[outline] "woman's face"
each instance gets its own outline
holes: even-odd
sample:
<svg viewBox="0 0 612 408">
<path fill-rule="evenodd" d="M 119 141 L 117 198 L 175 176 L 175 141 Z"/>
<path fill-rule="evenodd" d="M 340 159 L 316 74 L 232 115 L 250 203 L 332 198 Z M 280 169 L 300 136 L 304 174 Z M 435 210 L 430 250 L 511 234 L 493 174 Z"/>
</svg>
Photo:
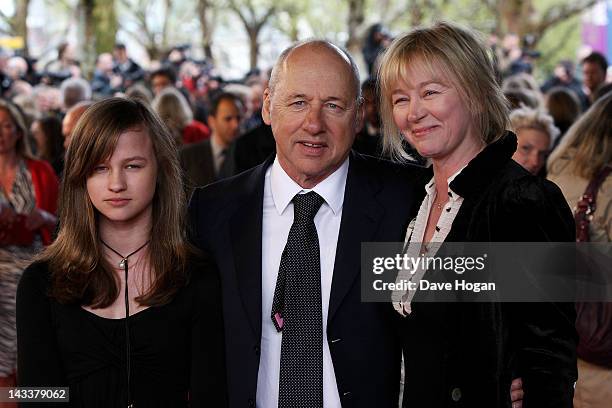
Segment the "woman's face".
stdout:
<svg viewBox="0 0 612 408">
<path fill-rule="evenodd" d="M 137 225 L 150 226 L 152 213 L 152 202 L 155 192 L 158 166 L 154 153 L 152 142 L 146 129 L 141 127 L 128 130 L 120 135 L 115 149 L 110 158 L 103 162 L 97 164 L 86 182 L 87 191 L 93 205 L 100 213 L 99 222 L 123 227 Z"/>
<path fill-rule="evenodd" d="M 523 128 L 516 131 L 518 141 L 518 145 L 513 157 L 514 160 L 534 175 L 538 174 L 546 162 L 550 149 L 550 138 L 548 134 L 542 130 L 529 128 Z"/>
<path fill-rule="evenodd" d="M 460 160 L 465 156 L 472 155 L 474 150 L 479 150 L 483 142 L 476 133 L 470 114 L 458 91 L 440 70 L 432 72 L 422 64 L 416 63 L 407 69 L 407 75 L 398 82 L 392 90 L 391 99 L 394 122 L 407 140 L 422 156 L 433 159 L 434 163 L 438 160 L 446 160 L 454 158 Z"/>
<path fill-rule="evenodd" d="M 17 142 L 21 136 L 15 123 L 10 114 L 7 110 L 0 108 L 0 154 L 7 154 L 15 152 Z"/>
</svg>

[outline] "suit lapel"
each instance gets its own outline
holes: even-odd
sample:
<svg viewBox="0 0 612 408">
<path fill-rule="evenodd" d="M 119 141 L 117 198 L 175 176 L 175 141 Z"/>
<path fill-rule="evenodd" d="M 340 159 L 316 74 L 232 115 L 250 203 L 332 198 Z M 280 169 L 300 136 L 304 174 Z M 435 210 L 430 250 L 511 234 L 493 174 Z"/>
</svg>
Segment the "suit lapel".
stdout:
<svg viewBox="0 0 612 408">
<path fill-rule="evenodd" d="M 216 180 L 215 174 L 214 157 L 212 149 L 211 140 L 207 139 L 205 142 L 206 152 L 204 156 L 206 160 L 200 160 L 200 170 L 202 173 L 202 180 L 205 184 L 204 185 L 208 184 Z"/>
<path fill-rule="evenodd" d="M 362 242 L 372 241 L 378 228 L 379 222 L 384 213 L 384 208 L 377 202 L 376 195 L 382 186 L 381 181 L 374 175 L 370 173 L 358 155 L 351 154 L 344 198 L 342 217 L 337 245 L 329 307 L 328 322 L 331 322 L 332 318 L 352 286 L 359 283 L 359 279 L 361 258 L 360 254 Z"/>
<path fill-rule="evenodd" d="M 230 239 L 236 272 L 237 282 L 244 307 L 256 337 L 261 338 L 261 326 L 262 260 L 262 223 L 264 182 L 266 169 L 271 163 L 271 159 L 258 166 L 247 180 L 246 191 L 242 202 L 230 220 Z"/>
</svg>

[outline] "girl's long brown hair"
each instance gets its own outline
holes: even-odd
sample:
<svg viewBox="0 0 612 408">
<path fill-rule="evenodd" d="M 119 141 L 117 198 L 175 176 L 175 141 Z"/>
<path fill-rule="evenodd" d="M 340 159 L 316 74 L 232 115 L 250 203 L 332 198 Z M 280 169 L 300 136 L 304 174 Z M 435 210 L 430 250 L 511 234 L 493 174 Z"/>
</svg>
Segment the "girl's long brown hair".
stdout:
<svg viewBox="0 0 612 408">
<path fill-rule="evenodd" d="M 148 262 L 151 267 L 151 288 L 136 299 L 142 305 L 152 306 L 167 303 L 186 282 L 186 260 L 192 251 L 186 240 L 185 227 L 185 195 L 181 180 L 181 173 L 175 144 L 168 130 L 151 109 L 139 101 L 123 98 L 109 98 L 92 105 L 78 121 L 66 158 L 59 203 L 60 230 L 56 241 L 46 249 L 41 258 L 49 263 L 51 274 L 51 296 L 61 303 L 77 303 L 95 308 L 103 308 L 112 304 L 119 295 L 119 280 L 111 265 L 106 261 L 98 234 L 97 221 L 98 214 L 87 194 L 86 182 L 96 165 L 111 156 L 121 133 L 133 128 L 144 128 L 151 139 L 158 166 L 156 189 L 153 200 L 153 218 Z"/>
</svg>

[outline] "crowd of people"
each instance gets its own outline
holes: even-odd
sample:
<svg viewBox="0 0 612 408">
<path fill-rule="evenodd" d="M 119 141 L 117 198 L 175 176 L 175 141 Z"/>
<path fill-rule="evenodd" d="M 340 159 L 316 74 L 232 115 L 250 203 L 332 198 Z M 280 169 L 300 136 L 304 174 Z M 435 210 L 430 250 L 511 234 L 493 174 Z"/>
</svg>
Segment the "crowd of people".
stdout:
<svg viewBox="0 0 612 408">
<path fill-rule="evenodd" d="M 405 242 L 416 255 L 435 254 L 437 242 L 612 242 L 612 84 L 606 81 L 608 66 L 605 56 L 595 51 L 580 61 L 580 82 L 570 61 L 561 61 L 552 77 L 540 86 L 524 61 L 503 67 L 477 32 L 449 23 L 439 23 L 392 38 L 379 25 L 372 27 L 364 52 L 370 76 L 363 82 L 351 54 L 328 42 L 313 40 L 290 45 L 269 72 L 252 71 L 240 82 L 210 75 L 210 67 L 187 58 L 182 47 L 176 48 L 156 68 L 146 71 L 130 58 L 123 43 L 98 57 L 92 81 L 84 80 L 69 44 L 60 46 L 57 59 L 36 72 L 24 57 L 0 55 L 0 386 L 70 386 L 71 407 L 133 406 L 398 407 L 401 371 L 404 375 L 401 405 L 441 407 L 458 402 L 471 406 L 604 407 L 612 397 L 612 311 L 600 304 L 523 303 L 430 304 L 403 293 L 386 304 L 361 302 L 359 254 L 362 242 Z"/>
</svg>

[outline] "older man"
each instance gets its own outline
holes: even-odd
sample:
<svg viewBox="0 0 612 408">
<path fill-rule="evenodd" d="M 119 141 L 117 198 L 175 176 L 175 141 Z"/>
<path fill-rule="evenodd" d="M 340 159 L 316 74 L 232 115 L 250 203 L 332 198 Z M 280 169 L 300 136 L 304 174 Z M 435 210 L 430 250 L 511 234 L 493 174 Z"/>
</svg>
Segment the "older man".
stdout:
<svg viewBox="0 0 612 408">
<path fill-rule="evenodd" d="M 347 53 L 326 41 L 310 41 L 292 46 L 281 54 L 264 95 L 263 120 L 273 128 L 277 154 L 262 164 L 238 176 L 195 191 L 190 206 L 190 216 L 196 245 L 212 253 L 218 265 L 222 281 L 230 407 L 398 407 L 400 349 L 389 323 L 389 305 L 362 303 L 360 299 L 360 246 L 363 241 L 401 241 L 407 225 L 410 209 L 416 204 L 411 191 L 415 172 L 406 172 L 388 163 L 351 153 L 350 148 L 363 117 L 357 68 Z"/>
</svg>

